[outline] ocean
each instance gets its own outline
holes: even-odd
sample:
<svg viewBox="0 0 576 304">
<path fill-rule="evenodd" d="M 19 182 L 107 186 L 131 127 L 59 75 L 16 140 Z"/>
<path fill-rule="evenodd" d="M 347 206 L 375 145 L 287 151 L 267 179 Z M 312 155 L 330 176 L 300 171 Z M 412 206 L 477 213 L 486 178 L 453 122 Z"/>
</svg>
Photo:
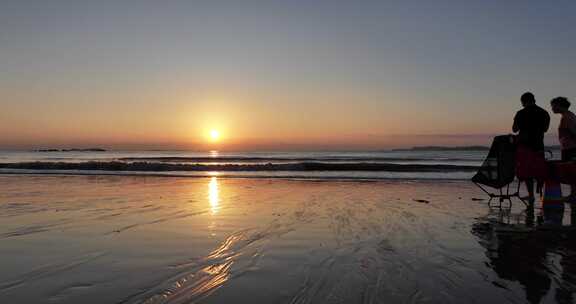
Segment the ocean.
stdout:
<svg viewBox="0 0 576 304">
<path fill-rule="evenodd" d="M 469 179 L 487 154 L 487 150 L 476 150 L 408 149 L 400 150 L 353 152 L 233 152 L 211 151 L 204 152 L 176 151 L 53 151 L 46 152 L 30 151 L 0 151 L 0 173 L 21 174 L 28 174 L 135 175 L 208 176 L 264 178 L 345 179 L 438 179 L 461 180 Z"/>
</svg>

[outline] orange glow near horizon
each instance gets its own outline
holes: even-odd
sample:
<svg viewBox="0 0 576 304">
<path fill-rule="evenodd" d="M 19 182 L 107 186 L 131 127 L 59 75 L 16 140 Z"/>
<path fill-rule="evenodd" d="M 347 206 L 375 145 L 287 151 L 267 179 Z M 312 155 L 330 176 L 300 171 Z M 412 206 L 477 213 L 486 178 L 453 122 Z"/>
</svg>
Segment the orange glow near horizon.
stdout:
<svg viewBox="0 0 576 304">
<path fill-rule="evenodd" d="M 27 100 L 39 99 L 33 94 L 23 94 L 2 113 L 9 113 L 0 122 L 0 144 L 11 149 L 84 148 L 99 147 L 107 149 L 212 150 L 226 151 L 255 150 L 366 150 L 407 147 L 421 145 L 468 145 L 483 144 L 490 140 L 489 135 L 481 138 L 466 135 L 483 132 L 489 134 L 497 132 L 482 125 L 458 121 L 467 117 L 456 116 L 449 126 L 438 122 L 435 112 L 426 112 L 418 117 L 417 122 L 408 124 L 407 113 L 415 112 L 410 103 L 403 109 L 399 107 L 388 107 L 384 113 L 362 104 L 363 100 L 360 95 L 354 97 L 355 103 L 327 94 L 320 94 L 313 100 L 332 100 L 331 104 L 309 101 L 310 97 L 303 93 L 296 92 L 291 98 L 306 101 L 306 115 L 301 111 L 302 103 L 291 103 L 272 94 L 247 98 L 205 98 L 183 93 L 177 96 L 168 98 L 167 105 L 156 105 L 153 100 L 144 99 L 142 103 L 147 107 L 135 108 L 129 103 L 115 105 L 115 111 L 110 111 L 106 101 L 101 104 L 97 100 L 110 100 L 109 96 L 86 92 L 86 103 L 72 103 L 77 97 L 76 92 L 63 92 L 43 99 L 51 106 L 44 108 L 44 103 L 31 109 Z M 32 110 L 46 113 L 40 117 L 33 117 L 27 114 Z M 507 120 L 501 127 L 490 125 L 494 130 L 509 128 Z M 441 136 L 458 132 L 457 136 Z M 450 129 L 454 124 L 459 126 L 457 130 Z M 424 133 L 441 134 L 419 136 Z"/>
</svg>

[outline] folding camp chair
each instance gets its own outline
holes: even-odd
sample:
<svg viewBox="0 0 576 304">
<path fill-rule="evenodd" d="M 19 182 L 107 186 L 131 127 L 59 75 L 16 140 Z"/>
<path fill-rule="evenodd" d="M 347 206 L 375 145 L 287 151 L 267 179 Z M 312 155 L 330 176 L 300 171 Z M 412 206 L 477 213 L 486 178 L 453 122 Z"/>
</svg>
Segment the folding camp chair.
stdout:
<svg viewBox="0 0 576 304">
<path fill-rule="evenodd" d="M 488 206 L 493 207 L 497 207 L 502 208 L 502 204 L 505 200 L 509 202 L 508 208 L 512 207 L 512 198 L 517 198 L 525 204 L 527 204 L 520 197 L 519 193 L 521 182 L 516 178 L 515 169 L 515 161 L 516 145 L 514 141 L 514 137 L 510 135 L 495 136 L 489 152 L 483 163 L 476 174 L 472 178 L 472 182 L 476 185 L 489 196 Z M 493 205 L 492 200 L 497 199 L 499 203 L 498 205 Z M 517 181 L 517 187 L 511 186 L 515 180 Z M 490 192 L 488 187 L 498 191 L 496 192 Z"/>
</svg>

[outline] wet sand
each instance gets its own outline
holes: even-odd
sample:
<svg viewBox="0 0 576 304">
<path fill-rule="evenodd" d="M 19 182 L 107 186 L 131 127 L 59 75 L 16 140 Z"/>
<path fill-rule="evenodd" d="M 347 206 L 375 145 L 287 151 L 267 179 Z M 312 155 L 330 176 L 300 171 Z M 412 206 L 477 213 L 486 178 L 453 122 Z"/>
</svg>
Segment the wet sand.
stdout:
<svg viewBox="0 0 576 304">
<path fill-rule="evenodd" d="M 368 182 L 206 178 L 91 176 L 0 176 L 0 297 L 2 303 L 388 303 L 570 303 L 576 287 L 576 255 L 569 227 L 563 230 L 536 230 L 526 226 L 522 205 L 518 201 L 510 212 L 489 209 L 482 193 L 472 183 L 461 181 L 388 181 Z M 567 207 L 563 224 L 570 225 L 570 211 Z"/>
</svg>

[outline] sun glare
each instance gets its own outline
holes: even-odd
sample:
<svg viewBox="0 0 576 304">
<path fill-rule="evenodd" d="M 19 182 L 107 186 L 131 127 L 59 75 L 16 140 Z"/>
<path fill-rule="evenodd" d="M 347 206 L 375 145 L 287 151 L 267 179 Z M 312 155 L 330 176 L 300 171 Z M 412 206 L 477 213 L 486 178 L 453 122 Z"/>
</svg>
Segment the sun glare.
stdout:
<svg viewBox="0 0 576 304">
<path fill-rule="evenodd" d="M 210 134 L 210 137 L 211 141 L 215 142 L 219 140 L 220 138 L 220 132 L 217 130 L 213 129 L 212 131 L 211 129 L 209 136 Z"/>
</svg>

